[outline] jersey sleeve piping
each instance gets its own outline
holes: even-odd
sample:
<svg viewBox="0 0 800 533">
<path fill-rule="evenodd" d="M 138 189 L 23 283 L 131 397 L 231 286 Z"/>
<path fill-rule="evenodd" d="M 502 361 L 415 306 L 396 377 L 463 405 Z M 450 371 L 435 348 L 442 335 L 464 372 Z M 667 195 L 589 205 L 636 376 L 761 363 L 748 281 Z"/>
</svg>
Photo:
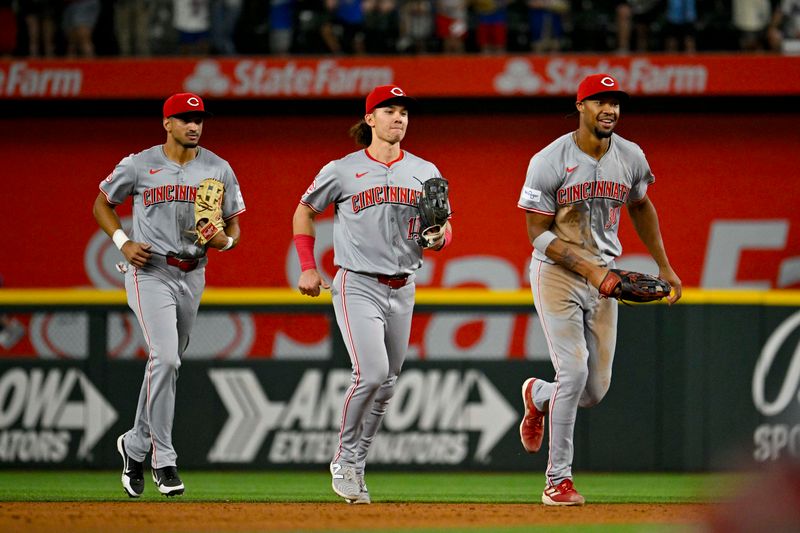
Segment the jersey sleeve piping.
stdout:
<svg viewBox="0 0 800 533">
<path fill-rule="evenodd" d="M 246 210 L 246 208 L 244 208 L 226 217 L 223 217 L 223 220 L 227 221 L 234 217 L 239 215 L 240 214 L 245 212 Z"/>
<path fill-rule="evenodd" d="M 647 194 L 644 195 L 644 196 L 638 199 L 629 201 L 628 204 L 630 206 L 635 206 L 642 203 L 643 202 L 647 199 Z"/>
<path fill-rule="evenodd" d="M 522 205 L 518 204 L 518 207 L 526 211 L 527 212 L 531 212 L 540 214 L 544 215 L 553 216 L 555 215 L 555 212 L 544 211 L 530 208 Z"/>
<path fill-rule="evenodd" d="M 102 187 L 103 186 L 99 186 L 99 189 L 101 192 L 105 197 L 107 202 L 111 205 L 120 205 L 120 203 L 115 202 L 110 199 L 107 193 Z"/>
<path fill-rule="evenodd" d="M 319 210 L 309 203 L 301 200 L 299 203 L 311 209 L 315 212 L 319 214 L 323 212 Z"/>
</svg>

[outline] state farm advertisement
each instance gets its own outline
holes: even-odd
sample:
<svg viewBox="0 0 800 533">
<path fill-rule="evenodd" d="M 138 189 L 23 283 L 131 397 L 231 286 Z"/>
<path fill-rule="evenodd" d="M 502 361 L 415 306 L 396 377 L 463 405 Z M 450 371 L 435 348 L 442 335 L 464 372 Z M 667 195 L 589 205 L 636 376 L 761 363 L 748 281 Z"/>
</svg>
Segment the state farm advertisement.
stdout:
<svg viewBox="0 0 800 533">
<path fill-rule="evenodd" d="M 710 115 L 682 114 L 678 102 L 661 114 L 623 114 L 617 132 L 641 145 L 657 178 L 649 193 L 658 210 L 663 237 L 672 263 L 686 287 L 767 289 L 800 287 L 800 218 L 796 169 L 800 167 L 794 116 L 731 113 Z M 121 255 L 97 226 L 91 213 L 99 184 L 121 158 L 164 141 L 158 108 L 151 117 L 3 119 L 0 131 L 0 155 L 3 162 L 7 228 L 0 252 L 0 271 L 6 287 L 122 287 L 123 277 L 113 268 Z M 577 127 L 567 98 L 562 109 L 546 115 L 524 114 L 525 103 L 518 114 L 484 115 L 412 116 L 403 148 L 435 163 L 450 183 L 455 241 L 442 253 L 427 253 L 417 280 L 418 287 L 487 287 L 495 289 L 526 289 L 531 248 L 527 239 L 524 212 L 516 207 L 530 157 L 560 135 Z M 240 181 L 247 209 L 241 216 L 242 244 L 228 253 L 211 252 L 206 279 L 210 287 L 293 287 L 300 272 L 292 241 L 291 219 L 299 199 L 323 165 L 356 149 L 346 131 L 360 117 L 322 116 L 290 117 L 214 117 L 206 122 L 201 143 L 230 162 Z M 200 320 L 217 326 L 197 329 L 209 338 L 193 338 L 188 357 L 328 358 L 331 353 L 331 325 L 326 316 L 215 312 L 201 314 Z M 414 320 L 410 358 L 548 358 L 536 317 L 497 313 L 419 314 Z M 0 352 L 55 357 L 85 357 L 87 317 L 81 313 L 48 313 L 17 317 L 18 342 Z M 113 315 L 109 327 L 110 351 L 118 358 L 143 357 L 146 347 L 131 313 Z M 652 262 L 623 212 L 620 233 L 624 250 L 620 266 L 653 272 Z M 327 279 L 333 277 L 332 208 L 318 216 L 317 257 Z M 129 202 L 118 208 L 125 224 L 129 224 Z"/>
<path fill-rule="evenodd" d="M 572 94 L 580 80 L 589 73 L 607 72 L 618 78 L 625 89 L 634 95 L 800 95 L 800 57 L 765 55 L 720 54 L 703 56 L 669 55 L 633 56 L 573 55 L 565 56 L 448 56 L 337 58 L 322 57 L 290 58 L 252 57 L 213 59 L 166 58 L 162 59 L 104 59 L 85 61 L 0 60 L 0 98 L 49 99 L 162 98 L 166 95 L 184 90 L 221 98 L 348 98 L 364 96 L 376 85 L 394 83 L 403 86 L 408 92 L 425 97 L 555 96 Z"/>
</svg>

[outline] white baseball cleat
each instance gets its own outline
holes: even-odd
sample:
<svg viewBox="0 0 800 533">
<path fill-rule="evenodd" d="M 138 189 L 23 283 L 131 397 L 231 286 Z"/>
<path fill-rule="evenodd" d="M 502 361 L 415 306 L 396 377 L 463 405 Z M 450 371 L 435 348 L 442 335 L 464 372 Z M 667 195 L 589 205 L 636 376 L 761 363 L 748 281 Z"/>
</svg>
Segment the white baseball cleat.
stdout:
<svg viewBox="0 0 800 533">
<path fill-rule="evenodd" d="M 360 489 L 360 493 L 358 497 L 354 499 L 346 499 L 347 504 L 371 504 L 371 500 L 364 478 L 363 473 L 357 473 Z"/>
<path fill-rule="evenodd" d="M 361 494 L 361 488 L 355 466 L 342 463 L 330 463 L 330 470 L 332 477 L 332 488 L 335 493 L 346 500 L 357 500 Z"/>
</svg>

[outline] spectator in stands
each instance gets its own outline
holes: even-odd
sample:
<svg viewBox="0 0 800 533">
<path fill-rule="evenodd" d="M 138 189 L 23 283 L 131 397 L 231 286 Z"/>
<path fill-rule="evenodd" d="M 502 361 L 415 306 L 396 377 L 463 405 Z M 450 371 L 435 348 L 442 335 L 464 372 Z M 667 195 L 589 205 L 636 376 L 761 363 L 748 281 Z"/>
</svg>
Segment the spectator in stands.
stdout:
<svg viewBox="0 0 800 533">
<path fill-rule="evenodd" d="M 297 15 L 294 23 L 291 51 L 301 54 L 315 54 L 331 52 L 324 36 L 327 30 L 322 29 L 330 22 L 332 14 L 327 7 L 327 0 L 294 0 Z"/>
<path fill-rule="evenodd" d="M 233 55 L 237 54 L 234 42 L 234 34 L 242 9 L 242 0 L 211 0 L 210 10 L 211 18 L 210 22 L 211 40 L 213 49 L 216 53 L 226 55 Z"/>
<path fill-rule="evenodd" d="M 65 4 L 62 16 L 62 25 L 67 41 L 67 57 L 73 57 L 77 56 L 94 57 L 93 31 L 99 17 L 101 6 L 99 0 L 64 0 Z"/>
<path fill-rule="evenodd" d="M 400 12 L 400 38 L 398 44 L 398 48 L 401 52 L 421 54 L 427 52 L 434 30 L 434 19 L 433 9 L 430 0 L 406 0 Z"/>
<path fill-rule="evenodd" d="M 364 17 L 361 0 L 326 0 L 326 7 L 331 17 L 322 25 L 322 36 L 330 52 L 335 54 L 344 53 L 365 54 Z"/>
<path fill-rule="evenodd" d="M 564 32 L 563 18 L 569 13 L 570 6 L 567 0 L 527 0 L 531 50 L 536 53 L 556 52 L 561 49 Z"/>
<path fill-rule="evenodd" d="M 476 40 L 481 52 L 485 54 L 496 54 L 505 52 L 507 44 L 507 17 L 506 0 L 473 0 L 472 6 L 477 15 L 478 21 L 476 32 Z"/>
<path fill-rule="evenodd" d="M 397 43 L 399 36 L 400 17 L 396 0 L 362 0 L 362 8 L 364 16 L 364 28 L 365 50 L 369 53 L 382 54 L 395 53 L 397 49 Z"/>
<path fill-rule="evenodd" d="M 740 35 L 740 48 L 745 51 L 755 51 L 764 50 L 775 45 L 769 42 L 767 35 L 770 22 L 772 18 L 772 9 L 769 0 L 733 0 L 733 23 Z"/>
<path fill-rule="evenodd" d="M 8 56 L 12 54 L 16 46 L 17 34 L 17 21 L 12 0 L 0 0 L 0 57 Z"/>
<path fill-rule="evenodd" d="M 696 0 L 668 0 L 667 11 L 667 26 L 665 32 L 666 37 L 665 42 L 665 47 L 668 52 L 678 52 L 681 41 L 682 42 L 685 53 L 694 53 L 696 49 L 695 30 L 697 21 Z"/>
<path fill-rule="evenodd" d="M 623 0 L 618 2 L 617 11 L 618 51 L 622 53 L 628 52 L 631 48 L 632 28 L 635 32 L 636 51 L 645 52 L 651 48 L 650 41 L 652 27 L 664 11 L 663 6 L 663 0 Z"/>
<path fill-rule="evenodd" d="M 178 40 L 179 52 L 184 55 L 204 55 L 209 52 L 210 22 L 210 0 L 173 0 L 173 26 L 178 33 Z"/>
<path fill-rule="evenodd" d="M 294 23 L 295 0 L 270 0 L 269 27 L 269 49 L 272 54 L 281 55 L 288 54 L 291 48 L 293 35 Z"/>
<path fill-rule="evenodd" d="M 569 41 L 570 51 L 587 51 L 595 53 L 616 50 L 618 45 L 617 2 L 605 0 L 572 0 L 570 8 L 569 27 Z"/>
<path fill-rule="evenodd" d="M 114 22 L 117 42 L 121 56 L 149 56 L 151 51 L 150 42 L 150 24 L 151 0 L 115 0 L 114 5 Z"/>
<path fill-rule="evenodd" d="M 464 43 L 467 33 L 468 28 L 467 11 L 467 0 L 436 0 L 435 16 L 436 36 L 442 41 L 442 51 L 445 53 L 452 53 L 456 54 L 464 52 Z"/>
<path fill-rule="evenodd" d="M 45 55 L 43 57 L 54 57 L 56 50 L 55 44 L 56 28 L 56 21 L 58 17 L 60 4 L 59 0 L 19 0 L 19 14 L 24 20 L 28 35 L 28 56 L 35 58 Z"/>
<path fill-rule="evenodd" d="M 774 11 L 769 29 L 768 36 L 771 47 L 776 50 L 782 50 L 786 53 L 796 54 L 800 54 L 800 0 L 782 0 L 776 6 Z"/>
</svg>

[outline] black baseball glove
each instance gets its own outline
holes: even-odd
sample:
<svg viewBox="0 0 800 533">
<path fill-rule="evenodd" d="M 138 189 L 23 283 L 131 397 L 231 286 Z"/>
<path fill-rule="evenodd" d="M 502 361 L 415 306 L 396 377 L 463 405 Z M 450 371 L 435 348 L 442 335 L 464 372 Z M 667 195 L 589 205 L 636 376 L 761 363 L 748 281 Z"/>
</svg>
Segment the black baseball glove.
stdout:
<svg viewBox="0 0 800 533">
<path fill-rule="evenodd" d="M 672 288 L 670 284 L 661 278 L 647 274 L 637 272 L 615 269 L 610 269 L 599 287 L 600 294 L 605 297 L 615 298 L 622 301 L 643 302 L 655 301 L 669 296 Z"/>
<path fill-rule="evenodd" d="M 418 205 L 420 224 L 420 229 L 417 241 L 422 248 L 429 248 L 435 246 L 443 238 L 445 225 L 450 215 L 448 204 L 448 181 L 442 177 L 434 177 L 422 183 L 422 192 Z"/>
</svg>

